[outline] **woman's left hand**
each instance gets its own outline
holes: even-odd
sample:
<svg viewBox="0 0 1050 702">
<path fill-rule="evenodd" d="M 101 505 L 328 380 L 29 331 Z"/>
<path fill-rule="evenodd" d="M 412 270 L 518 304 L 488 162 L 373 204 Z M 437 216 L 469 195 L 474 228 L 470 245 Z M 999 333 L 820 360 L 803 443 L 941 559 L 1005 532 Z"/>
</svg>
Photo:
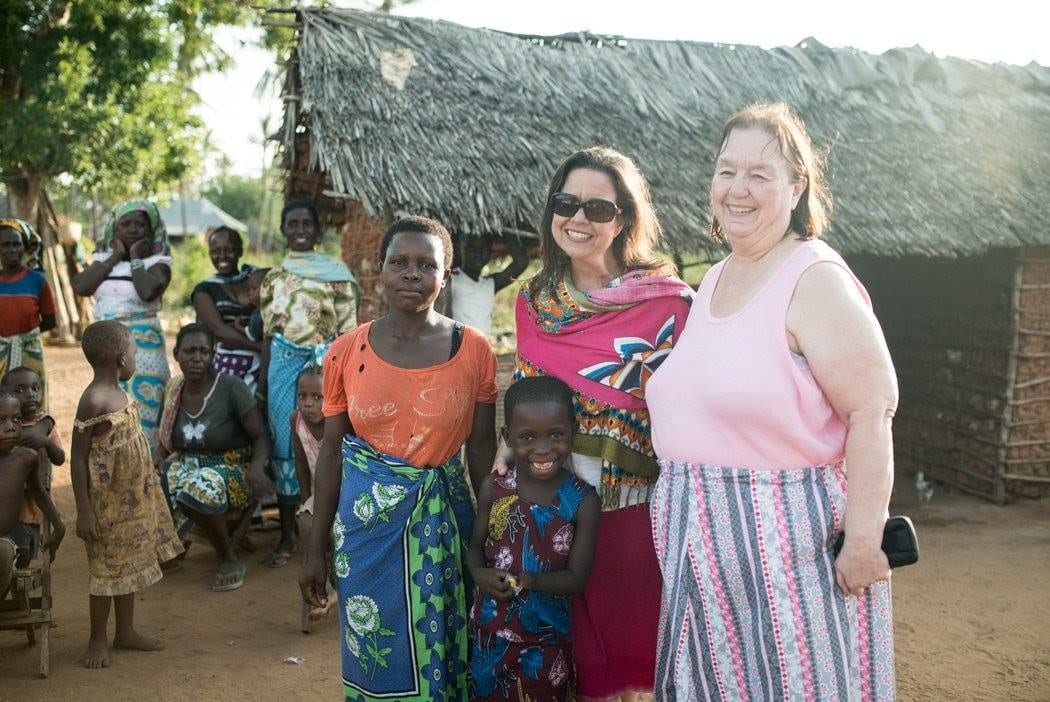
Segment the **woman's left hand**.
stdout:
<svg viewBox="0 0 1050 702">
<path fill-rule="evenodd" d="M 129 258 L 134 259 L 141 259 L 149 257 L 153 252 L 154 243 L 152 239 L 140 239 L 131 246 L 129 252 Z"/>
<path fill-rule="evenodd" d="M 272 491 L 274 487 L 273 483 L 266 475 L 263 467 L 252 465 L 249 470 L 249 479 L 252 489 L 254 495 L 263 495 Z"/>
<path fill-rule="evenodd" d="M 888 559 L 877 543 L 873 545 L 857 545 L 846 541 L 835 562 L 836 582 L 844 593 L 858 597 L 863 596 L 866 589 L 876 582 L 889 579 L 891 574 Z"/>
</svg>

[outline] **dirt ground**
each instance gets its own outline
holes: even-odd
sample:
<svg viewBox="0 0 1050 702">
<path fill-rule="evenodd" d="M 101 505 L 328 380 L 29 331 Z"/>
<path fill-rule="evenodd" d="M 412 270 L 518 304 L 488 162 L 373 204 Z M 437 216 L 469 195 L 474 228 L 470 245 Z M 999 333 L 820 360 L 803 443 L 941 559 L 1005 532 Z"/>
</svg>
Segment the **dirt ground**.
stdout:
<svg viewBox="0 0 1050 702">
<path fill-rule="evenodd" d="M 0 700 L 76 699 L 80 701 L 126 699 L 337 699 L 340 693 L 337 621 L 318 622 L 310 635 L 300 633 L 296 564 L 275 570 L 262 566 L 261 557 L 276 540 L 275 531 L 252 531 L 256 552 L 246 556 L 250 567 L 244 588 L 224 594 L 208 590 L 215 564 L 209 548 L 195 544 L 180 570 L 138 595 L 135 618 L 141 631 L 161 636 L 168 645 L 164 651 L 150 653 L 115 651 L 108 670 L 86 670 L 78 662 L 88 636 L 86 555 L 73 527 L 75 512 L 67 467 L 55 473 L 54 494 L 70 530 L 54 565 L 54 612 L 58 625 L 52 631 L 51 677 L 43 681 L 35 677 L 37 653 L 18 632 L 0 632 Z M 894 597 L 898 691 L 902 700 L 1050 700 L 1050 500 L 1000 507 L 939 488 L 928 508 L 918 508 L 910 482 L 902 478 L 895 493 L 893 512 L 912 515 L 920 537 L 921 562 L 894 574 Z M 76 400 L 91 376 L 77 348 L 47 348 L 52 408 L 67 444 Z M 303 658 L 300 665 L 284 662 L 292 656 Z"/>
</svg>

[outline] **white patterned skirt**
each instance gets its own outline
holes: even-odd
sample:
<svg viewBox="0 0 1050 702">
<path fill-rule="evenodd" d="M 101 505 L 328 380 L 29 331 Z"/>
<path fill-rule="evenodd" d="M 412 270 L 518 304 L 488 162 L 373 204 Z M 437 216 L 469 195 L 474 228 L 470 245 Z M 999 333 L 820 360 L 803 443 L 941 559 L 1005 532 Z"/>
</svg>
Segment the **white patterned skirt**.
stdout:
<svg viewBox="0 0 1050 702">
<path fill-rule="evenodd" d="M 652 525 L 664 582 L 658 644 L 655 695 L 657 700 L 893 700 L 895 693 L 890 583 L 876 583 L 860 598 L 845 595 L 836 585 L 831 545 L 842 527 L 847 483 L 840 465 L 798 470 L 753 470 L 663 461 L 651 503 Z"/>
</svg>

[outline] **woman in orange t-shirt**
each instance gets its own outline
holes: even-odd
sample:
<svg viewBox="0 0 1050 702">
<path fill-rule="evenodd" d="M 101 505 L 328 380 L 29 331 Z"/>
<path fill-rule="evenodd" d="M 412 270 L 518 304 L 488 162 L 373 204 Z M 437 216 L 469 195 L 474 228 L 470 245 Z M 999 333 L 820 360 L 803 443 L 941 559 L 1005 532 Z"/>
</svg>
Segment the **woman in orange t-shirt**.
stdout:
<svg viewBox="0 0 1050 702">
<path fill-rule="evenodd" d="M 495 453 L 496 358 L 485 336 L 436 312 L 432 305 L 448 280 L 453 250 L 450 234 L 440 223 L 419 216 L 397 220 L 383 236 L 379 252 L 388 314 L 338 337 L 324 360 L 324 434 L 316 466 L 314 498 L 315 521 L 300 582 L 304 600 L 314 608 L 325 607 L 326 553 L 331 537 L 340 604 L 343 683 L 347 699 L 396 698 L 404 700 L 460 699 L 467 697 L 467 619 L 464 557 L 472 529 L 473 511 L 459 455 L 464 443 L 472 481 L 476 487 L 491 468 Z"/>
</svg>

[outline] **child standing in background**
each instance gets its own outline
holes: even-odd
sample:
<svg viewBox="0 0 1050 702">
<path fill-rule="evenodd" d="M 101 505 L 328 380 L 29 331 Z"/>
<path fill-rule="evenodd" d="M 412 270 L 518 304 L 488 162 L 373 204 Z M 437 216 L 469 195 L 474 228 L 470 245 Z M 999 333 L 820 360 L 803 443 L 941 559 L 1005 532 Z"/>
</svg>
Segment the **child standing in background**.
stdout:
<svg viewBox="0 0 1050 702">
<path fill-rule="evenodd" d="M 558 378 L 539 376 L 519 380 L 506 391 L 503 437 L 512 452 L 515 464 L 505 475 L 491 474 L 483 480 L 478 496 L 478 512 L 466 561 L 478 590 L 471 613 L 474 629 L 471 660 L 474 700 L 567 700 L 573 687 L 569 595 L 583 591 L 592 563 L 601 506 L 594 489 L 571 474 L 564 464 L 571 452 L 575 424 L 572 391 Z"/>
<path fill-rule="evenodd" d="M 293 447 L 302 503 L 296 514 L 296 521 L 302 541 L 308 544 L 313 525 L 313 487 L 316 464 L 324 429 L 322 370 L 322 365 L 311 362 L 301 373 L 297 386 L 297 409 L 292 411 L 289 420 L 291 426 Z M 337 604 L 337 597 L 330 588 L 325 607 L 313 609 L 304 603 L 304 617 L 300 625 L 304 633 L 309 632 L 309 621 L 323 617 Z"/>
<path fill-rule="evenodd" d="M 136 347 L 130 331 L 115 319 L 92 323 L 84 332 L 81 346 L 95 376 L 85 390 L 78 405 L 72 441 L 71 478 L 77 509 L 77 535 L 86 542 L 89 570 L 90 638 L 84 660 L 87 668 L 104 668 L 111 664 L 107 632 L 111 597 L 114 603 L 116 626 L 113 647 L 148 651 L 164 648 L 159 640 L 140 635 L 133 627 L 134 593 L 162 579 L 159 563 L 171 559 L 182 552 L 150 455 L 149 446 L 140 424 L 137 403 L 117 384 L 134 376 L 136 365 Z"/>
</svg>

